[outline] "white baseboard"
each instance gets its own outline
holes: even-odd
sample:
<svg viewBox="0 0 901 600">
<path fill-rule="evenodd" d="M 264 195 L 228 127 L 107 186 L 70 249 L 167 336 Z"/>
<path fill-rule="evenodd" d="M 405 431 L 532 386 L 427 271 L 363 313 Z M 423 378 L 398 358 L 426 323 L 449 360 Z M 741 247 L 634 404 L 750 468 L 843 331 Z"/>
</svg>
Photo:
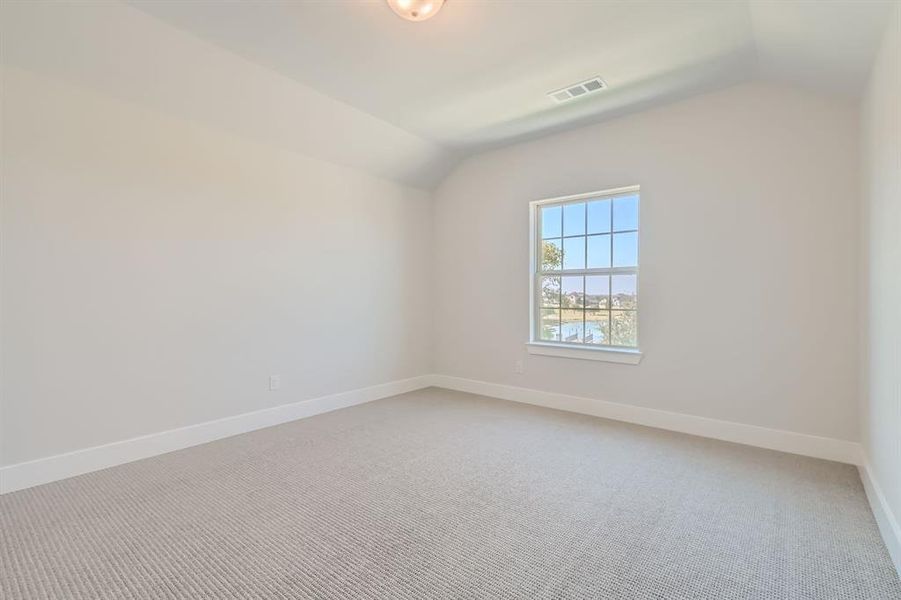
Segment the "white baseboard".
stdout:
<svg viewBox="0 0 901 600">
<path fill-rule="evenodd" d="M 857 465 L 861 463 L 862 451 L 859 443 L 696 416 L 606 401 L 443 375 L 432 375 L 431 380 L 433 386 L 589 415 L 743 444 Z"/>
<path fill-rule="evenodd" d="M 797 433 L 605 401 L 442 375 L 424 375 L 270 408 L 26 462 L 0 468 L 0 493 L 6 493 L 94 471 L 342 408 L 432 386 L 472 393 L 702 436 L 852 464 L 860 464 L 862 454 L 858 443 Z"/>
<path fill-rule="evenodd" d="M 16 464 L 0 468 L 0 494 L 14 491 L 142 459 L 279 424 L 431 386 L 431 376 L 419 376 L 306 400 L 125 440 Z"/>
<path fill-rule="evenodd" d="M 901 525 L 892 511 L 872 470 L 868 460 L 864 460 L 863 464 L 859 468 L 860 476 L 866 491 L 867 497 L 880 531 L 896 570 L 901 578 Z"/>
</svg>

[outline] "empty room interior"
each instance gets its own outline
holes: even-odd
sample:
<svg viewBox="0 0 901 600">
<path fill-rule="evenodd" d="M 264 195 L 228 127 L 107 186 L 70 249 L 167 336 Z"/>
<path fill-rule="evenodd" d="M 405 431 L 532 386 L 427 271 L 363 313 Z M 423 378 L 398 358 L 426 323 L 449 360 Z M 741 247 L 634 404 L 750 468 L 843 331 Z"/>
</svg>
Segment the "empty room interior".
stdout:
<svg viewBox="0 0 901 600">
<path fill-rule="evenodd" d="M 901 600 L 901 0 L 0 0 L 0 596 L 5 600 L 451 600 Z"/>
</svg>

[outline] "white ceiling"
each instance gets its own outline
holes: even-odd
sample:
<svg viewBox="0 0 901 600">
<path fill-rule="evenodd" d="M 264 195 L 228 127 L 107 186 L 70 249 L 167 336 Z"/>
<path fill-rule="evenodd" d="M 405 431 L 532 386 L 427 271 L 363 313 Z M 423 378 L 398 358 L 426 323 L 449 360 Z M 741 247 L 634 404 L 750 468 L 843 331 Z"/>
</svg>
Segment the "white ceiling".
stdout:
<svg viewBox="0 0 901 600">
<path fill-rule="evenodd" d="M 251 61 L 172 26 L 122 2 L 0 2 L 0 62 L 7 68 L 19 69 L 182 120 L 270 146 L 359 170 L 390 180 L 422 188 L 434 187 L 454 165 L 457 157 L 440 146 Z M 7 89 L 0 77 L 0 91 Z"/>
<path fill-rule="evenodd" d="M 71 2 L 0 2 L 0 60 L 5 68 L 24 69 L 205 126 L 421 188 L 435 187 L 462 157 L 489 148 L 658 105 L 701 92 L 756 78 L 772 79 L 851 99 L 860 95 L 892 2 L 879 0 L 764 1 L 716 0 L 448 0 L 436 18 L 414 24 L 398 18 L 383 0 L 129 0 L 114 2 L 78 0 Z M 610 88 L 564 104 L 555 104 L 545 93 L 596 76 L 604 77 Z"/>
<path fill-rule="evenodd" d="M 817 1 L 754 1 L 749 4 L 758 55 L 760 73 L 767 77 L 793 83 L 826 93 L 831 93 L 850 98 L 858 98 L 863 92 L 876 51 L 886 27 L 892 2 L 868 0 L 846 1 L 823 0 Z"/>
<path fill-rule="evenodd" d="M 889 1 L 648 1 L 644 2 L 580 1 L 448 0 L 443 10 L 429 22 L 411 23 L 398 19 L 382 0 L 357 1 L 199 0 L 190 1 L 133 0 L 129 3 L 169 23 L 432 142 L 448 148 L 472 151 L 593 121 L 757 77 L 789 81 L 824 92 L 856 97 L 865 79 L 890 6 Z M 562 105 L 553 104 L 545 92 L 598 75 L 609 83 L 609 90 Z"/>
</svg>

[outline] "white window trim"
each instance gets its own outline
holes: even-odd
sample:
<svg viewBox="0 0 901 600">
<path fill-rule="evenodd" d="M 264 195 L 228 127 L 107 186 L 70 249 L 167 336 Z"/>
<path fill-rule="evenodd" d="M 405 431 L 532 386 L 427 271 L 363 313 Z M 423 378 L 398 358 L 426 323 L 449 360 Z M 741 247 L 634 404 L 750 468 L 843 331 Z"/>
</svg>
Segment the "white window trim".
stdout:
<svg viewBox="0 0 901 600">
<path fill-rule="evenodd" d="M 533 342 L 526 343 L 528 354 L 609 362 L 624 364 L 638 364 L 642 357 L 642 352 L 636 349 L 607 347 L 577 347 L 573 345 L 567 345 L 550 342 Z"/>
<path fill-rule="evenodd" d="M 591 347 L 579 345 L 539 340 L 536 335 L 538 325 L 537 312 L 537 251 L 539 235 L 537 218 L 539 207 L 543 205 L 589 199 L 612 197 L 633 193 L 640 193 L 640 186 L 636 185 L 553 198 L 531 201 L 529 207 L 530 212 L 529 261 L 530 300 L 529 313 L 529 341 L 526 345 L 528 354 L 609 362 L 624 364 L 637 364 L 641 361 L 643 354 L 638 348 L 621 348 L 613 346 Z M 639 219 L 639 245 L 641 224 Z M 640 268 L 640 249 L 639 251 L 639 270 Z"/>
</svg>

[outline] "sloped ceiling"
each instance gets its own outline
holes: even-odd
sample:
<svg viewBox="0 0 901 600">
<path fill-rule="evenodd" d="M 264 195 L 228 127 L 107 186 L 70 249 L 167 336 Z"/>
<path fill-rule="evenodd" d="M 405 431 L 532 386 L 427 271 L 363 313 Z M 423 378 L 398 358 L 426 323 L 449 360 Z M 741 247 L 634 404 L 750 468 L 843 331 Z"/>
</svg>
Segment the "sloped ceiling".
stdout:
<svg viewBox="0 0 901 600">
<path fill-rule="evenodd" d="M 802 86 L 815 91 L 852 99 L 859 98 L 863 93 L 874 58 L 889 18 L 893 2 L 885 1 L 858 0 L 854 1 L 783 1 L 756 1 L 749 4 L 758 57 L 759 72 L 764 77 Z"/>
<path fill-rule="evenodd" d="M 364 171 L 415 187 L 430 188 L 456 163 L 453 153 L 436 143 L 330 97 L 306 85 L 168 25 L 132 7 L 116 2 L 3 2 L 2 7 L 2 33 L 0 51 L 4 65 L 38 72 L 73 84 L 88 87 L 125 101 L 139 103 L 168 114 L 261 142 Z"/>
<path fill-rule="evenodd" d="M 747 6 L 733 2 L 513 2 L 449 0 L 437 17 L 417 24 L 398 19 L 384 2 L 267 2 L 263 8 L 256 2 L 225 3 L 209 0 L 176 3 L 138 0 L 132 4 L 162 19 L 295 79 L 445 146 L 468 150 L 565 124 L 574 119 L 651 96 L 660 96 L 712 85 L 727 84 L 750 76 L 755 61 Z M 599 74 L 611 85 L 603 96 L 558 106 L 545 93 Z"/>
<path fill-rule="evenodd" d="M 854 101 L 866 77 L 891 3 L 887 1 L 689 1 L 605 2 L 450 0 L 436 17 L 420 24 L 402 21 L 380 0 L 314 2 L 247 0 L 242 2 L 135 0 L 122 3 L 3 3 L 3 63 L 44 72 L 246 136 L 423 188 L 433 187 L 463 155 L 673 101 L 678 98 L 756 78 L 784 81 Z M 594 76 L 604 77 L 610 89 L 558 106 L 545 93 Z"/>
</svg>

